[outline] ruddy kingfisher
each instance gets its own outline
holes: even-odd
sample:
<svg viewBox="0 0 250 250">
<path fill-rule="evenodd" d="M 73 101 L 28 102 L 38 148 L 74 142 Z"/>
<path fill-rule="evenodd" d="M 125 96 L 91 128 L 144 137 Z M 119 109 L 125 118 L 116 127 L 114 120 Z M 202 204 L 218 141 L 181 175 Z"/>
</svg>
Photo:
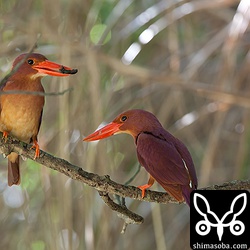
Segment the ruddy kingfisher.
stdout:
<svg viewBox="0 0 250 250">
<path fill-rule="evenodd" d="M 35 148 L 35 154 L 34 158 L 39 157 L 39 147 L 37 139 L 38 134 L 41 123 L 44 104 L 45 100 L 44 95 L 37 95 L 33 92 L 39 92 L 44 93 L 44 89 L 41 83 L 41 78 L 47 75 L 56 76 L 66 76 L 77 73 L 77 69 L 72 69 L 50 61 L 43 55 L 36 53 L 25 53 L 20 55 L 14 60 L 11 73 L 8 79 L 0 87 L 0 92 L 11 92 L 0 95 L 0 130 L 5 138 L 10 135 L 26 143 L 33 143 L 32 148 Z M 19 154 L 12 152 L 7 156 L 8 160 L 8 185 L 11 186 L 14 184 L 20 184 Z"/>
<path fill-rule="evenodd" d="M 138 159 L 140 163 L 146 170 L 150 176 L 147 184 L 137 187 L 142 190 L 142 199 L 145 195 L 145 190 L 152 186 L 155 180 L 173 197 L 180 202 L 185 201 L 190 207 L 190 195 L 191 191 L 197 188 L 198 183 L 194 164 L 191 156 L 186 146 L 178 139 L 164 129 L 156 117 L 151 113 L 143 110 L 135 109 L 126 111 L 118 115 L 112 122 L 91 134 L 84 139 L 84 141 L 91 141 L 98 140 L 120 133 L 126 133 L 131 135 L 134 139 L 136 147 Z"/>
</svg>

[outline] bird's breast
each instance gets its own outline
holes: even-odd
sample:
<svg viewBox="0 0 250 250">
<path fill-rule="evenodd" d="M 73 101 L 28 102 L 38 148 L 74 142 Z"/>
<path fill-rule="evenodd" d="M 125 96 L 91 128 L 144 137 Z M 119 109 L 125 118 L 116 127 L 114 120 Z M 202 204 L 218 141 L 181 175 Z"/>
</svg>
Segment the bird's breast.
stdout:
<svg viewBox="0 0 250 250">
<path fill-rule="evenodd" d="M 9 133 L 20 140 L 29 143 L 31 138 L 37 134 L 39 129 L 41 116 L 44 103 L 44 97 L 40 96 L 24 95 L 3 95 L 1 98 L 1 104 L 0 127 L 0 131 L 5 131 Z"/>
</svg>

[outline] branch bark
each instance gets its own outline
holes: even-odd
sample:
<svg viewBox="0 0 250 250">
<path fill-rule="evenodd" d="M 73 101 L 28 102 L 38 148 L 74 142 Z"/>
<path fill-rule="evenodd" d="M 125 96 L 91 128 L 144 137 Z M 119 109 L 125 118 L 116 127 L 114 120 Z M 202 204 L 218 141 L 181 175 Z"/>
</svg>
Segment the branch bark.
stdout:
<svg viewBox="0 0 250 250">
<path fill-rule="evenodd" d="M 81 167 L 74 165 L 63 159 L 51 155 L 44 151 L 40 150 L 40 158 L 34 159 L 35 150 L 31 149 L 31 145 L 29 145 L 11 137 L 6 140 L 2 137 L 2 133 L 0 131 L 0 153 L 6 156 L 12 152 L 15 152 L 41 164 L 47 167 L 57 171 L 73 179 L 86 184 L 96 189 L 103 200 L 110 208 L 118 213 L 118 216 L 124 220 L 124 229 L 127 224 L 139 224 L 143 223 L 143 218 L 140 216 L 132 212 L 123 204 L 116 203 L 110 198 L 109 194 L 117 195 L 121 197 L 129 197 L 129 198 L 141 201 L 153 202 L 165 204 L 170 203 L 179 203 L 166 193 L 147 190 L 144 199 L 141 198 L 141 190 L 136 187 L 117 183 L 110 179 L 109 175 L 102 176 L 86 171 Z M 243 190 L 250 189 L 250 179 L 246 180 L 236 180 L 224 183 L 220 185 L 215 185 L 200 189 L 213 190 Z"/>
<path fill-rule="evenodd" d="M 4 91 L 5 92 L 1 91 L 0 90 L 0 95 L 8 95 L 13 94 L 11 95 L 16 94 L 28 95 L 45 96 L 55 96 L 64 95 L 64 94 L 73 90 L 73 87 L 69 87 L 71 88 L 68 88 L 62 91 L 56 92 L 47 92 L 31 91 L 16 90 Z"/>
</svg>

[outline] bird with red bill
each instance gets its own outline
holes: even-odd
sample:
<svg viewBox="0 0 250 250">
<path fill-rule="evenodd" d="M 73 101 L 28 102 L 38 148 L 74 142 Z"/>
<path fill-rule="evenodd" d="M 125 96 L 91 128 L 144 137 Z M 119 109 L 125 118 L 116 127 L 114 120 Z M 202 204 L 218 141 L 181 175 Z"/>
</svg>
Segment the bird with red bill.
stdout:
<svg viewBox="0 0 250 250">
<path fill-rule="evenodd" d="M 110 123 L 86 137 L 84 140 L 89 142 L 106 138 L 115 134 L 122 133 L 130 134 L 133 138 L 136 146 L 137 156 L 140 163 L 150 175 L 149 179 L 147 184 L 138 187 L 142 192 L 142 199 L 145 195 L 145 190 L 151 187 L 155 180 L 173 197 L 179 202 L 185 201 L 190 207 L 190 193 L 197 188 L 198 184 L 196 173 L 192 158 L 186 146 L 178 139 L 164 129 L 158 119 L 151 113 L 147 111 L 136 109 L 126 111 L 120 114 Z"/>
<path fill-rule="evenodd" d="M 14 61 L 12 66 L 12 70 L 6 79 L 5 78 L 0 87 L 0 91 L 3 93 L 0 96 L 0 130 L 5 138 L 10 135 L 26 143 L 33 143 L 32 148 L 35 148 L 35 158 L 39 157 L 39 146 L 37 138 L 41 123 L 43 110 L 45 99 L 43 93 L 44 93 L 44 89 L 41 83 L 41 78 L 48 75 L 55 76 L 68 76 L 77 73 L 77 69 L 73 69 L 50 61 L 43 55 L 36 53 L 25 53 L 18 56 Z M 11 186 L 15 184 L 20 184 L 19 154 L 12 152 L 7 156 L 8 160 L 8 185 Z M 39 95 L 34 93 L 42 93 Z"/>
</svg>

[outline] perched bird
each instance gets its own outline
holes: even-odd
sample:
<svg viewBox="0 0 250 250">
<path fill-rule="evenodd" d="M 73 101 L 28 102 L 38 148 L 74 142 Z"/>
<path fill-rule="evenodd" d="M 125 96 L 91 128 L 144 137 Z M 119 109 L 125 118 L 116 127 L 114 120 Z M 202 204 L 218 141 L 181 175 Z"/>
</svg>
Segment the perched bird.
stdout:
<svg viewBox="0 0 250 250">
<path fill-rule="evenodd" d="M 35 157 L 33 158 L 39 157 L 39 146 L 37 141 L 37 137 L 41 122 L 44 103 L 44 96 L 42 95 L 28 94 L 28 92 L 38 92 L 45 93 L 41 82 L 41 78 L 47 75 L 58 76 L 67 76 L 71 74 L 75 74 L 78 70 L 65 67 L 50 61 L 43 55 L 36 53 L 26 53 L 20 55 L 14 60 L 11 73 L 7 80 L 0 85 L 0 92 L 10 92 L 10 94 L 4 94 L 0 95 L 0 130 L 6 139 L 9 134 L 26 143 L 33 143 L 32 148 L 35 148 Z M 19 155 L 13 152 L 8 155 L 8 185 L 10 186 L 14 184 L 20 184 Z"/>
<path fill-rule="evenodd" d="M 184 144 L 164 129 L 156 117 L 152 113 L 142 110 L 137 109 L 126 111 L 117 116 L 112 122 L 86 137 L 83 141 L 92 141 L 102 139 L 118 133 L 126 133 L 131 135 L 134 139 L 136 146 L 138 159 L 140 163 L 150 175 L 148 183 L 139 187 L 142 191 L 142 198 L 144 197 L 146 189 L 152 186 L 155 180 L 173 197 L 180 202 L 184 200 L 190 207 L 190 195 L 191 191 L 197 188 L 198 183 L 194 166 L 190 153 Z"/>
</svg>

